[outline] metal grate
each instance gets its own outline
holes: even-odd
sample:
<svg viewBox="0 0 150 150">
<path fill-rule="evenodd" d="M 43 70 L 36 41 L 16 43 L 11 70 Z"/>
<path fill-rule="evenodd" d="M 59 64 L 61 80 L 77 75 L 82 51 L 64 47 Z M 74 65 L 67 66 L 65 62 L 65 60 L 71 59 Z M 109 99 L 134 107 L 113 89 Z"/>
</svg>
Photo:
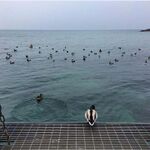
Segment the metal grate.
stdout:
<svg viewBox="0 0 150 150">
<path fill-rule="evenodd" d="M 148 141 L 150 141 L 150 124 L 124 124 L 102 123 L 98 123 L 93 127 L 89 127 L 89 125 L 84 123 L 74 124 L 57 124 L 45 123 L 41 124 L 21 123 L 8 123 L 7 125 L 10 136 L 11 145 L 9 146 L 3 142 L 7 139 L 1 130 L 0 133 L 0 150 L 29 150 L 33 149 L 36 150 L 53 149 L 51 150 L 58 149 L 69 149 L 67 150 L 76 149 L 82 150 L 85 149 L 111 149 L 115 150 L 120 149 L 150 150 L 150 146 Z"/>
</svg>

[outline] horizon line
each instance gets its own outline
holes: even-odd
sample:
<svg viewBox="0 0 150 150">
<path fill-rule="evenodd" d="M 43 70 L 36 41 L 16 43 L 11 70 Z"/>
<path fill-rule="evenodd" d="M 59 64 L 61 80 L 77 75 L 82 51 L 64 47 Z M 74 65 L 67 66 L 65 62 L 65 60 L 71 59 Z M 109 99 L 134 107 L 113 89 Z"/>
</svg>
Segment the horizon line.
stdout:
<svg viewBox="0 0 150 150">
<path fill-rule="evenodd" d="M 12 30 L 17 31 L 101 31 L 104 30 L 102 31 L 106 30 L 104 31 L 111 30 L 140 30 L 149 29 L 147 28 L 142 29 L 140 28 L 129 28 L 127 29 L 0 29 L 0 31 L 14 31 Z"/>
</svg>

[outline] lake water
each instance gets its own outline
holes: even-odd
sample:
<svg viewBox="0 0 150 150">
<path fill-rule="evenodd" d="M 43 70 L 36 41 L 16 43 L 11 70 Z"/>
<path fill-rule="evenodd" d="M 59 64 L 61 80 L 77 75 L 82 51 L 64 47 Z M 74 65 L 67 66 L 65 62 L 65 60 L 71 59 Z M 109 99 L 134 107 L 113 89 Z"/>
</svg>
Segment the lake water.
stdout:
<svg viewBox="0 0 150 150">
<path fill-rule="evenodd" d="M 148 56 L 150 56 L 150 32 L 140 32 L 137 30 L 109 31 L 0 31 L 0 103 L 3 108 L 3 114 L 5 115 L 6 121 L 29 122 L 84 122 L 84 111 L 91 106 L 90 105 L 94 104 L 99 115 L 98 122 L 150 122 L 150 60 L 148 60 Z M 38 94 L 42 93 L 44 98 L 40 103 L 37 103 L 35 98 Z M 5 59 L 7 52 L 13 55 L 12 56 L 9 61 Z M 30 62 L 26 62 L 26 55 L 28 55 L 31 60 Z M 48 59 L 50 52 L 53 56 L 53 58 Z M 29 48 L 29 44 L 33 44 L 33 49 Z M 86 61 L 83 61 L 83 56 L 87 56 Z M 15 62 L 15 64 L 9 64 L 10 60 Z M 75 56 L 71 56 L 71 52 L 75 52 Z M 75 63 L 70 62 L 72 59 L 76 61 Z M 110 60 L 114 65 L 109 65 Z M 114 61 L 115 57 L 119 62 Z M 100 54 L 99 49 L 103 49 Z M 13 51 L 17 48 L 17 52 Z M 109 50 L 111 54 L 107 54 Z M 67 57 L 67 61 L 63 59 Z M 146 59 L 148 63 L 144 63 Z M 117 47 L 123 47 L 120 49 Z"/>
</svg>

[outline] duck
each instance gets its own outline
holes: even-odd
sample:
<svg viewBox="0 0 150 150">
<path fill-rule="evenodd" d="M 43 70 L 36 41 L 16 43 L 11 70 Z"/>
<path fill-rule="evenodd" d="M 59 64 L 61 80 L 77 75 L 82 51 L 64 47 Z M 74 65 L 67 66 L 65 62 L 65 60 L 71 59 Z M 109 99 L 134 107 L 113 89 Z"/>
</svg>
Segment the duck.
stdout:
<svg viewBox="0 0 150 150">
<path fill-rule="evenodd" d="M 36 99 L 36 100 L 38 103 L 42 101 L 43 99 L 43 94 L 41 94 L 37 96 Z"/>
<path fill-rule="evenodd" d="M 108 54 L 110 54 L 110 51 L 108 51 Z"/>
<path fill-rule="evenodd" d="M 73 56 L 76 54 L 73 52 L 70 54 Z"/>
<path fill-rule="evenodd" d="M 16 48 L 15 50 L 14 48 L 14 52 L 17 52 Z"/>
<path fill-rule="evenodd" d="M 50 56 L 51 60 L 53 57 L 53 55 L 51 53 Z"/>
<path fill-rule="evenodd" d="M 114 60 L 115 62 L 119 62 L 119 60 L 115 58 Z"/>
<path fill-rule="evenodd" d="M 95 106 L 93 105 L 92 104 L 88 110 L 87 108 L 87 111 L 85 113 L 85 118 L 87 121 L 87 122 L 90 126 L 94 126 L 95 123 L 98 117 L 98 115 L 95 109 Z"/>
<path fill-rule="evenodd" d="M 30 48 L 31 48 L 32 50 L 33 46 L 31 43 L 29 47 Z"/>
<path fill-rule="evenodd" d="M 109 60 L 109 65 L 113 65 L 114 63 L 110 61 Z"/>
<path fill-rule="evenodd" d="M 10 61 L 10 64 L 15 64 L 15 62 L 14 61 Z"/>
<path fill-rule="evenodd" d="M 75 63 L 75 60 L 73 59 L 70 61 L 73 63 Z"/>
<path fill-rule="evenodd" d="M 83 48 L 83 51 L 85 51 L 85 48 Z"/>
<path fill-rule="evenodd" d="M 133 54 L 130 54 L 130 56 L 133 56 Z"/>
<path fill-rule="evenodd" d="M 83 56 L 83 61 L 85 61 L 87 57 L 85 56 Z"/>
<path fill-rule="evenodd" d="M 6 56 L 5 59 L 8 60 L 11 58 L 8 56 Z"/>
<path fill-rule="evenodd" d="M 99 52 L 101 53 L 102 51 L 100 48 Z"/>
<path fill-rule="evenodd" d="M 32 60 L 28 58 L 27 57 L 27 62 L 30 62 Z"/>
<path fill-rule="evenodd" d="M 13 56 L 9 53 L 6 53 L 7 56 L 11 57 Z"/>
</svg>

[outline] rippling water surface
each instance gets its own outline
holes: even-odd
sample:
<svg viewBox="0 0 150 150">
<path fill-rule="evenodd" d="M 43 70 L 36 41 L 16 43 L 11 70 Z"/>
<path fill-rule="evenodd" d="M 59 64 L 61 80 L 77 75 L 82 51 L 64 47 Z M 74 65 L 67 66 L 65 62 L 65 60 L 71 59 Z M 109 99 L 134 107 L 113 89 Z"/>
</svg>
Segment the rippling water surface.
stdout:
<svg viewBox="0 0 150 150">
<path fill-rule="evenodd" d="M 7 121 L 28 122 L 84 122 L 84 112 L 91 104 L 95 104 L 99 116 L 98 121 L 103 122 L 150 122 L 150 59 L 147 64 L 145 61 L 150 55 L 150 33 L 146 32 L 140 32 L 136 30 L 131 30 L 127 31 L 0 31 L 0 103 L 3 107 L 3 112 Z M 34 98 L 40 93 L 44 94 L 44 100 L 38 104 Z M 8 60 L 5 59 L 7 52 L 13 55 L 11 59 L 15 64 L 10 65 Z M 26 62 L 25 54 L 30 56 L 32 62 Z M 115 57 L 120 61 L 113 64 L 115 65 L 109 65 L 109 61 L 114 62 Z M 47 59 L 51 52 L 53 55 L 53 59 Z M 85 63 L 82 59 L 83 55 L 87 56 Z M 28 48 L 31 43 L 33 44 L 33 49 Z M 18 45 L 17 52 L 12 51 Z M 71 52 L 75 52 L 75 56 L 71 56 Z M 72 64 L 71 59 L 77 60 Z M 102 49 L 102 53 L 98 53 L 100 48 Z M 67 49 L 70 53 L 65 53 Z M 130 56 L 132 52 L 135 56 Z M 66 45 L 66 49 L 64 52 L 63 50 Z M 96 51 L 97 55 L 92 54 Z M 137 49 L 139 48 L 143 49 L 140 51 Z M 118 49 L 121 45 L 122 49 Z M 58 53 L 54 52 L 58 49 Z M 92 49 L 93 53 L 89 53 Z M 109 50 L 111 54 L 107 54 Z M 121 56 L 123 51 L 125 54 Z M 65 62 L 64 58 L 68 58 Z M 55 62 L 51 61 L 55 58 Z M 39 49 L 42 53 L 39 54 Z"/>
</svg>

